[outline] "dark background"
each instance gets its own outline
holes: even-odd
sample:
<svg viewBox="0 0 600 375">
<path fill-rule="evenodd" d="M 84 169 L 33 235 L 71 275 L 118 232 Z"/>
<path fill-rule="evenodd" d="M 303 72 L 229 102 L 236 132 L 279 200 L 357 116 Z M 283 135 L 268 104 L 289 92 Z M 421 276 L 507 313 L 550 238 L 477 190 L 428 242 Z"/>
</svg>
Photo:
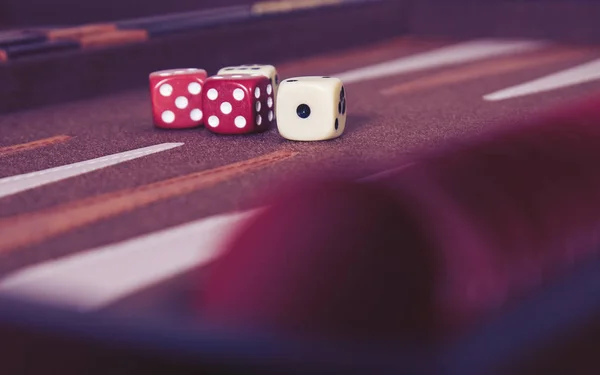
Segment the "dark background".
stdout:
<svg viewBox="0 0 600 375">
<path fill-rule="evenodd" d="M 100 22 L 150 16 L 168 13 L 175 13 L 208 8 L 242 4 L 249 4 L 255 2 L 250 0 L 1 0 L 0 5 L 0 27 L 43 26 L 73 25 L 94 22 Z"/>
<path fill-rule="evenodd" d="M 408 5 L 410 33 L 414 35 L 438 35 L 454 37 L 516 37 L 552 39 L 572 43 L 594 43 L 600 41 L 600 29 L 597 24 L 600 19 L 600 1 L 594 0 L 386 0 L 390 2 L 401 2 Z M 60 26 L 112 21 L 211 8 L 255 3 L 260 0 L 60 0 L 0 0 L 0 29 L 28 27 Z M 401 18 L 407 18 L 406 14 Z"/>
<path fill-rule="evenodd" d="M 108 21 L 122 19 L 150 16 L 160 14 L 182 12 L 205 8 L 254 3 L 259 0 L 118 0 L 88 0 L 1 0 L 0 5 L 0 27 L 41 26 L 48 26 Z M 477 5 L 496 3 L 512 4 L 527 3 L 547 4 L 550 8 L 554 4 L 583 3 L 599 3 L 595 0 L 456 0 L 410 0 L 416 4 L 436 3 L 445 6 L 451 5 L 459 7 L 470 4 Z M 406 1 L 404 0 L 387 0 L 391 1 Z"/>
</svg>

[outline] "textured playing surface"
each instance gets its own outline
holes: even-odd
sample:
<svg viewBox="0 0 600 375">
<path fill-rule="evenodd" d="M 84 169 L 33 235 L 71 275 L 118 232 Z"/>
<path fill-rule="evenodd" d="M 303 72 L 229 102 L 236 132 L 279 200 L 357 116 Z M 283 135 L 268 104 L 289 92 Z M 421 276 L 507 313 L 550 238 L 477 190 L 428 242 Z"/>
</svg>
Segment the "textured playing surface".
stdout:
<svg viewBox="0 0 600 375">
<path fill-rule="evenodd" d="M 274 130 L 261 134 L 241 136 L 219 136 L 202 129 L 171 131 L 155 129 L 152 124 L 148 90 L 143 89 L 0 116 L 0 290 L 38 295 L 85 310 L 112 308 L 131 315 L 169 310 L 199 285 L 186 283 L 187 271 L 212 259 L 221 242 L 246 211 L 267 204 L 269 192 L 294 180 L 325 175 L 360 179 L 403 166 L 416 154 L 455 141 L 502 128 L 569 101 L 577 100 L 600 90 L 600 47 L 543 44 L 532 41 L 460 40 L 446 41 L 399 38 L 362 48 L 315 57 L 278 66 L 281 78 L 300 75 L 336 75 L 346 81 L 348 112 L 347 130 L 341 138 L 326 142 L 300 143 L 286 141 Z M 45 264 L 44 268 L 27 268 Z"/>
</svg>

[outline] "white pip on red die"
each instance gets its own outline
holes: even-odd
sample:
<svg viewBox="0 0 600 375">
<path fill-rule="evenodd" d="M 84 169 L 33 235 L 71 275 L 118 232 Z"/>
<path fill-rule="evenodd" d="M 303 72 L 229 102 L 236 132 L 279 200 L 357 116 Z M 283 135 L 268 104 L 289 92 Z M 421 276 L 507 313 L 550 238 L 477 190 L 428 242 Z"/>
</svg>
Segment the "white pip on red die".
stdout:
<svg viewBox="0 0 600 375">
<path fill-rule="evenodd" d="M 205 127 L 212 132 L 222 134 L 242 134 L 266 131 L 274 124 L 274 107 L 275 101 L 272 83 L 266 76 L 241 75 L 218 75 L 210 77 L 206 80 L 203 95 L 203 100 L 205 119 Z"/>
<path fill-rule="evenodd" d="M 149 77 L 151 96 L 153 117 L 154 123 L 157 127 L 171 129 L 195 128 L 201 126 L 204 120 L 202 97 L 202 92 L 205 81 L 207 78 L 207 72 L 202 69 L 190 68 L 188 69 L 175 69 L 158 71 L 151 73 Z"/>
</svg>

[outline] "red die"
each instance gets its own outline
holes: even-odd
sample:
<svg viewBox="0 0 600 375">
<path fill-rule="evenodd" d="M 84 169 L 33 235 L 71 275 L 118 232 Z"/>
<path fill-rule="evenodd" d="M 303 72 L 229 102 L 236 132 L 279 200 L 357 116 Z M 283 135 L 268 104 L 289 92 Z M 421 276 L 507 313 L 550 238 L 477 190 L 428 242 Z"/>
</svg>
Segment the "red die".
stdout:
<svg viewBox="0 0 600 375">
<path fill-rule="evenodd" d="M 201 126 L 203 118 L 202 97 L 201 93 L 207 76 L 207 71 L 200 69 L 175 69 L 154 72 L 149 75 L 154 124 L 158 127 L 171 129 L 180 128 L 191 128 Z"/>
<path fill-rule="evenodd" d="M 274 124 L 274 113 L 273 108 L 274 104 L 273 89 L 270 79 L 263 76 L 239 75 L 217 76 L 206 79 L 203 95 L 203 102 L 207 129 L 215 133 L 224 134 L 241 134 L 266 131 Z"/>
</svg>

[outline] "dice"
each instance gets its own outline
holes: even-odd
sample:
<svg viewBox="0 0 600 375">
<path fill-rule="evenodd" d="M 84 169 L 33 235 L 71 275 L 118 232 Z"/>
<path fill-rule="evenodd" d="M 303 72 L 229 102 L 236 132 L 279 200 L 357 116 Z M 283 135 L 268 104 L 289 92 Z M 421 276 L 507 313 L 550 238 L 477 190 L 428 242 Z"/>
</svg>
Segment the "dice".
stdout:
<svg viewBox="0 0 600 375">
<path fill-rule="evenodd" d="M 205 121 L 205 127 L 211 132 L 221 134 L 244 134 L 264 131 L 270 129 L 274 122 L 274 106 L 275 102 L 273 86 L 270 79 L 261 75 L 237 74 L 235 75 L 218 75 L 210 77 L 206 80 L 204 87 L 203 98 Z"/>
<path fill-rule="evenodd" d="M 202 91 L 207 77 L 207 73 L 204 69 L 191 68 L 189 69 L 175 69 L 158 71 L 151 73 L 149 77 L 153 119 L 155 126 L 162 128 L 173 129 L 194 128 L 202 125 L 204 116 L 203 112 Z"/>
<path fill-rule="evenodd" d="M 344 86 L 341 80 L 334 77 L 320 76 L 310 76 L 306 77 L 298 77 L 287 79 L 281 82 L 277 98 L 276 110 L 277 120 L 277 127 L 281 136 L 289 140 L 298 141 L 317 141 L 333 139 L 342 135 L 345 129 L 347 113 L 346 108 L 346 94 Z"/>
<path fill-rule="evenodd" d="M 217 75 L 235 75 L 240 74 L 261 75 L 266 77 L 270 79 L 273 89 L 276 95 L 279 82 L 278 72 L 273 65 L 253 64 L 255 65 L 250 65 L 230 66 L 222 68 L 218 71 Z"/>
<path fill-rule="evenodd" d="M 273 65 L 257 64 L 251 65 L 245 65 L 224 67 L 218 71 L 217 75 L 227 75 L 248 74 L 256 76 L 262 75 L 270 79 L 274 94 L 274 98 L 276 98 L 278 89 L 279 82 L 279 78 L 277 70 Z M 276 115 L 276 111 L 274 109 L 274 115 Z"/>
</svg>

